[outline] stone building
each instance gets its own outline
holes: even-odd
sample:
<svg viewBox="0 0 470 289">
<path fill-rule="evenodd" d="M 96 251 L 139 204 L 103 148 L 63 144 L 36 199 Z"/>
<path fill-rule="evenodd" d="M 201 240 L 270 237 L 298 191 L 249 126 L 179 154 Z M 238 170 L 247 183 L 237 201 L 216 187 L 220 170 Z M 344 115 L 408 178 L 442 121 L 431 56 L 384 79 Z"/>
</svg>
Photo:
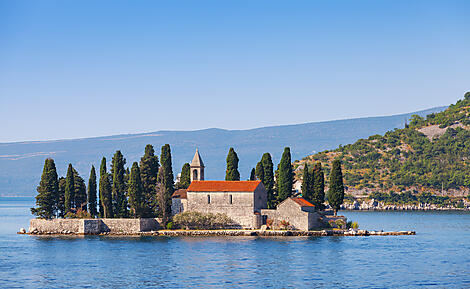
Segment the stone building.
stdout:
<svg viewBox="0 0 470 289">
<path fill-rule="evenodd" d="M 271 219 L 273 227 L 280 227 L 281 221 L 288 222 L 293 229 L 308 231 L 322 226 L 322 216 L 316 212 L 314 205 L 300 197 L 290 197 L 279 204 L 276 209 L 264 209 L 260 211 L 266 221 Z"/>
<path fill-rule="evenodd" d="M 259 229 L 268 219 L 273 221 L 274 226 L 278 226 L 283 221 L 289 222 L 293 228 L 301 230 L 309 230 L 319 226 L 319 214 L 315 212 L 315 206 L 311 204 L 302 198 L 289 198 L 279 204 L 276 210 L 267 210 L 267 192 L 261 181 L 204 181 L 204 164 L 197 149 L 190 166 L 191 183 L 187 190 L 177 190 L 172 197 L 172 213 L 177 214 L 186 211 L 195 211 L 205 213 L 221 213 L 225 214 L 233 220 L 237 227 Z"/>
</svg>

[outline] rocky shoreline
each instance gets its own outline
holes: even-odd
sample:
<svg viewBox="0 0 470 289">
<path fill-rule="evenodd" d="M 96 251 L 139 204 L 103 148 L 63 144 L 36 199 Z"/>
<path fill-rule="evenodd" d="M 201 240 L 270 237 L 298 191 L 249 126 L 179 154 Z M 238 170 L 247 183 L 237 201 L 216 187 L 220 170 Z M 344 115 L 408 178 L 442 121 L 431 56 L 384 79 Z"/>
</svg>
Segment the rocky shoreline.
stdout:
<svg viewBox="0 0 470 289">
<path fill-rule="evenodd" d="M 286 230 L 164 230 L 136 233 L 108 233 L 93 234 L 100 236 L 163 236 L 170 237 L 193 236 L 252 236 L 267 237 L 290 236 L 305 236 L 309 237 L 332 236 L 388 236 L 411 235 L 415 235 L 416 231 L 393 231 L 389 232 L 379 231 L 357 230 L 352 229 L 346 230 L 337 229 L 333 230 L 329 229 L 330 230 L 308 231 Z M 17 234 L 22 234 L 42 236 L 85 236 L 85 234 L 78 234 L 65 230 L 61 233 L 53 232 L 37 232 L 39 231 L 28 232 L 21 230 Z"/>
<path fill-rule="evenodd" d="M 465 207 L 461 208 L 450 206 L 439 206 L 432 204 L 405 205 L 392 205 L 377 201 L 373 199 L 368 202 L 364 201 L 360 204 L 357 200 L 352 203 L 346 203 L 341 206 L 341 210 L 352 210 L 375 211 L 373 210 L 382 211 L 392 210 L 401 211 L 470 211 L 470 204 L 465 204 Z"/>
</svg>

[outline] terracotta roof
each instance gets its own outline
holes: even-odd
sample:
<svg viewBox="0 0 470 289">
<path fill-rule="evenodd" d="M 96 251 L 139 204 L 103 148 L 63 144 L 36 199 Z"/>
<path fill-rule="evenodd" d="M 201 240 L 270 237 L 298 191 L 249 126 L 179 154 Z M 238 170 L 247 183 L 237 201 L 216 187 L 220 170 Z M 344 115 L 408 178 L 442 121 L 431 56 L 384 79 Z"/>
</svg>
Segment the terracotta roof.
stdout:
<svg viewBox="0 0 470 289">
<path fill-rule="evenodd" d="M 303 198 L 299 197 L 294 197 L 296 198 L 290 198 L 302 207 L 315 207 L 315 206 Z"/>
<path fill-rule="evenodd" d="M 193 181 L 190 185 L 187 191 L 194 192 L 253 192 L 257 188 L 261 181 Z"/>
<path fill-rule="evenodd" d="M 185 189 L 180 189 L 178 190 L 177 190 L 173 193 L 172 198 L 176 198 L 185 199 L 187 198 L 187 190 Z"/>
</svg>

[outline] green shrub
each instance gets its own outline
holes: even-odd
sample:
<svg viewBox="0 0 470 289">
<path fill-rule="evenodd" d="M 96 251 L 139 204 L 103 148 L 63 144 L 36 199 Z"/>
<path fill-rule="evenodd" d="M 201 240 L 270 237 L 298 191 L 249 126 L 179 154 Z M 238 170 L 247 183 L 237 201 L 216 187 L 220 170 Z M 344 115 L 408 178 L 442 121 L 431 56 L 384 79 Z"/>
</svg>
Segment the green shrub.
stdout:
<svg viewBox="0 0 470 289">
<path fill-rule="evenodd" d="M 81 209 L 79 209 L 75 211 L 77 212 L 68 212 L 64 217 L 64 218 L 69 219 L 87 219 L 92 218 L 90 214 L 88 212 Z"/>
<path fill-rule="evenodd" d="M 169 230 L 173 230 L 174 226 L 173 222 L 169 222 L 168 224 L 167 222 L 166 228 Z"/>
<path fill-rule="evenodd" d="M 209 213 L 203 213 L 191 211 L 189 212 L 185 212 L 178 214 L 173 217 L 173 223 L 181 228 L 188 229 L 221 229 L 233 226 L 233 221 L 225 214 L 219 213 L 215 214 Z"/>
</svg>

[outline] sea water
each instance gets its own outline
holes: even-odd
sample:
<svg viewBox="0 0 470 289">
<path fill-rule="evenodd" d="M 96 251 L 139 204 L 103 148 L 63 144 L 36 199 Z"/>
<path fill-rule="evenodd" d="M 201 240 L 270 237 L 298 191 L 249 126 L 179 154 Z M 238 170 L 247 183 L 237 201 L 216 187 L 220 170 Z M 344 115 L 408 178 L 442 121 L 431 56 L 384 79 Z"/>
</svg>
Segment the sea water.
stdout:
<svg viewBox="0 0 470 289">
<path fill-rule="evenodd" d="M 0 288 L 85 288 L 155 287 L 176 288 L 188 287 L 239 288 L 389 288 L 405 287 L 440 288 L 470 288 L 470 212 L 339 212 L 359 224 L 364 229 L 403 230 L 416 230 L 416 236 L 323 237 L 112 237 L 108 236 L 58 237 L 16 235 L 20 227 L 27 228 L 31 217 L 29 209 L 34 203 L 33 198 L 0 198 Z"/>
</svg>

